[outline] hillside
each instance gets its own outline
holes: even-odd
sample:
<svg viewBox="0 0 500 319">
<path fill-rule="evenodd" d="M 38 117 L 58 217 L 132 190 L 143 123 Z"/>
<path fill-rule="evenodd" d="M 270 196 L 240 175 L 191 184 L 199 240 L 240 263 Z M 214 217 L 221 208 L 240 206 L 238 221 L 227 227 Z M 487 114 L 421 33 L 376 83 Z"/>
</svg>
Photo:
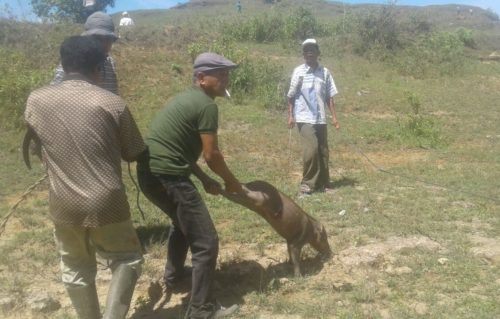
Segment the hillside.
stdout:
<svg viewBox="0 0 500 319">
<path fill-rule="evenodd" d="M 497 17 L 476 7 L 470 15 L 463 5 L 463 15 L 457 15 L 456 6 L 407 7 L 344 5 L 339 2 L 284 0 L 269 5 L 261 1 L 242 0 L 243 13 L 237 14 L 233 1 L 196 0 L 168 10 L 131 11 L 137 27 L 113 45 L 121 96 L 127 103 L 143 135 L 147 135 L 150 121 L 169 99 L 191 85 L 191 62 L 198 53 L 210 50 L 220 53 L 241 64 L 231 75 L 231 99 L 218 99 L 220 121 L 219 144 L 229 166 L 241 181 L 264 180 L 274 185 L 325 226 L 334 255 L 329 261 L 319 261 L 314 250 L 307 245 L 302 254 L 304 277 L 294 278 L 289 265 L 285 241 L 259 216 L 219 196 L 206 195 L 196 179 L 192 178 L 205 199 L 221 239 L 215 289 L 218 300 L 225 305 L 238 303 L 241 309 L 234 318 L 259 319 L 360 318 L 500 318 L 500 194 L 500 108 L 500 58 L 500 24 Z M 82 32 L 81 24 L 26 24 L 5 20 L 0 21 L 0 193 L 0 222 L 8 221 L 0 233 L 0 318 L 76 318 L 60 279 L 59 263 L 48 213 L 48 183 L 46 179 L 27 194 L 23 193 L 43 176 L 45 170 L 35 159 L 32 171 L 25 169 L 19 147 L 23 132 L 22 114 L 29 91 L 49 83 L 57 64 L 59 46 L 64 37 Z M 299 133 L 286 127 L 285 95 L 293 68 L 302 62 L 300 44 L 305 37 L 317 37 L 321 50 L 321 63 L 331 69 L 340 93 L 335 98 L 341 129 L 328 128 L 330 171 L 334 191 L 298 199 L 297 192 L 302 172 L 302 151 Z M 152 310 L 153 292 L 163 273 L 169 220 L 142 195 L 137 199 L 146 216 L 143 220 L 136 202 L 137 191 L 124 163 L 123 171 L 134 222 L 145 252 L 144 270 L 135 292 L 129 318 L 183 318 L 189 290 L 188 285 L 160 310 Z M 100 301 L 103 306 L 111 274 L 104 264 L 99 267 L 97 281 Z M 205 162 L 199 165 L 208 172 Z"/>
</svg>

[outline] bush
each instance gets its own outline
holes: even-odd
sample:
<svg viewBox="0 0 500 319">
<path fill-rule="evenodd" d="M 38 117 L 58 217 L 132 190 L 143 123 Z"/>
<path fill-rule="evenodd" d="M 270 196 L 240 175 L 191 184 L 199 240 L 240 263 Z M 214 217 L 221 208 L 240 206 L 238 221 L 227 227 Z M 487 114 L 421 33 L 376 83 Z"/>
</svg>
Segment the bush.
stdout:
<svg viewBox="0 0 500 319">
<path fill-rule="evenodd" d="M 264 14 L 259 15 L 246 20 L 242 19 L 222 23 L 220 31 L 224 35 L 237 41 L 251 41 L 260 43 L 277 42 L 292 42 L 296 40 L 303 40 L 310 37 L 317 37 L 327 35 L 326 27 L 318 22 L 314 16 L 309 10 L 299 7 L 289 15 L 284 16 L 280 13 Z"/>
<path fill-rule="evenodd" d="M 72 34 L 80 34 L 81 26 L 72 24 L 62 25 L 25 23 L 12 20 L 0 20 L 0 119 L 4 128 L 17 129 L 23 127 L 23 114 L 27 98 L 32 90 L 49 83 L 59 59 L 59 48 L 64 38 Z"/>
<path fill-rule="evenodd" d="M 442 136 L 440 131 L 435 121 L 431 117 L 422 115 L 420 111 L 421 104 L 418 96 L 412 93 L 408 93 L 407 100 L 412 110 L 406 117 L 398 119 L 398 129 L 395 134 L 396 138 L 400 140 L 400 142 L 410 147 L 431 148 L 437 148 L 446 144 L 445 140 Z"/>
<path fill-rule="evenodd" d="M 377 13 L 373 13 L 364 18 L 359 21 L 358 30 L 359 39 L 355 45 L 355 52 L 361 55 L 365 55 L 375 48 L 378 52 L 381 49 L 387 51 L 394 51 L 400 47 L 400 33 L 398 30 L 398 26 L 394 12 L 393 6 L 384 7 Z"/>
<path fill-rule="evenodd" d="M 258 101 L 267 109 L 280 109 L 284 108 L 284 90 L 282 89 L 286 80 L 283 76 L 283 68 L 267 59 L 262 57 L 250 57 L 246 51 L 238 49 L 233 41 L 224 38 L 210 43 L 205 43 L 199 42 L 191 44 L 187 50 L 193 60 L 199 54 L 203 52 L 214 52 L 222 55 L 233 61 L 239 65 L 231 74 L 230 81 L 230 88 L 233 99 L 238 103 L 243 102 L 248 96 L 257 97 Z"/>
<path fill-rule="evenodd" d="M 3 74 L 0 78 L 0 118 L 4 127 L 10 129 L 18 129 L 23 127 L 23 114 L 27 98 L 31 91 L 47 83 L 50 76 L 49 72 L 40 70 L 33 70 L 30 66 L 30 58 L 20 53 L 13 51 L 0 48 L 0 74 Z"/>
<path fill-rule="evenodd" d="M 456 30 L 456 34 L 465 47 L 466 47 L 474 49 L 476 48 L 476 44 L 474 39 L 473 36 L 473 31 L 469 29 L 461 28 L 460 28 Z"/>
<path fill-rule="evenodd" d="M 317 37 L 325 35 L 324 28 L 318 23 L 316 19 L 310 11 L 302 7 L 298 7 L 285 21 L 285 38 L 291 40 L 305 40 L 306 38 Z"/>
<path fill-rule="evenodd" d="M 226 36 L 238 41 L 251 41 L 261 43 L 279 41 L 284 35 L 284 19 L 281 14 L 277 13 L 269 14 L 265 13 L 256 17 L 253 17 L 247 20 L 239 19 L 235 21 L 223 22 L 221 25 L 221 32 Z"/>
<path fill-rule="evenodd" d="M 431 76 L 454 75 L 458 74 L 462 71 L 465 64 L 464 43 L 457 33 L 443 32 L 438 32 L 428 36 L 422 36 L 416 39 L 413 44 L 404 49 L 399 55 L 395 63 L 401 73 L 415 77 L 420 78 Z"/>
</svg>

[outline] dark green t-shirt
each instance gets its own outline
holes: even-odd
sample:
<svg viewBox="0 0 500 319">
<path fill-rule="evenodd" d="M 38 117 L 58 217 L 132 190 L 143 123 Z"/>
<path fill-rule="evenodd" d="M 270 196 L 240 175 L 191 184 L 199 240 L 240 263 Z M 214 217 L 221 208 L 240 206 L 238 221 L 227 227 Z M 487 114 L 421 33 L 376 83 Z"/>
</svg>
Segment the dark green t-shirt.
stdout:
<svg viewBox="0 0 500 319">
<path fill-rule="evenodd" d="M 200 133 L 216 133 L 218 128 L 218 109 L 213 99 L 207 96 L 200 88 L 194 87 L 178 95 L 161 110 L 155 117 L 151 125 L 149 135 L 146 139 L 146 144 L 148 145 L 150 157 L 149 164 L 151 172 L 159 174 L 175 175 L 180 176 L 189 176 L 191 172 L 190 165 L 197 161 L 202 151 L 202 145 Z"/>
</svg>

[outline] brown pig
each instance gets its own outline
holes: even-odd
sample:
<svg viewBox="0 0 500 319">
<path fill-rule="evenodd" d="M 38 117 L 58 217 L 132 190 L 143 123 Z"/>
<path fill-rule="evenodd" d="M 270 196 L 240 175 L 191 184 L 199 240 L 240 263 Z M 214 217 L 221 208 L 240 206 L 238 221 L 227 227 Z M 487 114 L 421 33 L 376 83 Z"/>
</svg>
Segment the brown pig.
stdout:
<svg viewBox="0 0 500 319">
<path fill-rule="evenodd" d="M 221 194 L 230 200 L 248 208 L 263 217 L 273 228 L 280 235 L 286 239 L 290 260 L 293 266 L 295 276 L 301 276 L 300 263 L 300 256 L 302 247 L 308 243 L 324 258 L 330 257 L 332 253 L 328 241 L 326 231 L 323 225 L 308 214 L 290 198 L 279 191 L 272 185 L 264 181 L 257 180 L 242 185 L 244 193 L 228 193 L 222 190 Z"/>
</svg>

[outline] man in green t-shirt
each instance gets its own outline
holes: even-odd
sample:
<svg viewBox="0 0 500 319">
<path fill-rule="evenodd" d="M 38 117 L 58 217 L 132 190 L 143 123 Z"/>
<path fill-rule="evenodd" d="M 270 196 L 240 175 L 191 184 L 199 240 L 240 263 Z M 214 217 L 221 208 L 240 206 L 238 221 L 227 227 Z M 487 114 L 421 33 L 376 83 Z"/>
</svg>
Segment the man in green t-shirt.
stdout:
<svg viewBox="0 0 500 319">
<path fill-rule="evenodd" d="M 146 142 L 149 150 L 149 159 L 138 163 L 138 174 L 140 187 L 148 199 L 165 212 L 173 220 L 168 241 L 168 250 L 164 278 L 166 288 L 164 297 L 169 295 L 182 278 L 189 274 L 184 265 L 188 250 L 192 252 L 192 285 L 190 305 L 186 317 L 190 319 L 221 318 L 237 311 L 237 305 L 225 308 L 217 304 L 212 292 L 213 281 L 218 253 L 218 236 L 206 206 L 198 191 L 190 179 L 191 172 L 199 179 L 208 193 L 215 195 L 219 194 L 221 187 L 219 183 L 203 172 L 196 162 L 201 154 L 210 169 L 224 181 L 226 191 L 233 193 L 242 192 L 241 185 L 227 166 L 218 146 L 218 108 L 214 101 L 217 96 L 225 96 L 229 78 L 229 71 L 238 65 L 221 56 L 213 53 L 202 53 L 194 60 L 194 86 L 183 93 L 179 94 L 158 113 L 152 122 Z"/>
</svg>

